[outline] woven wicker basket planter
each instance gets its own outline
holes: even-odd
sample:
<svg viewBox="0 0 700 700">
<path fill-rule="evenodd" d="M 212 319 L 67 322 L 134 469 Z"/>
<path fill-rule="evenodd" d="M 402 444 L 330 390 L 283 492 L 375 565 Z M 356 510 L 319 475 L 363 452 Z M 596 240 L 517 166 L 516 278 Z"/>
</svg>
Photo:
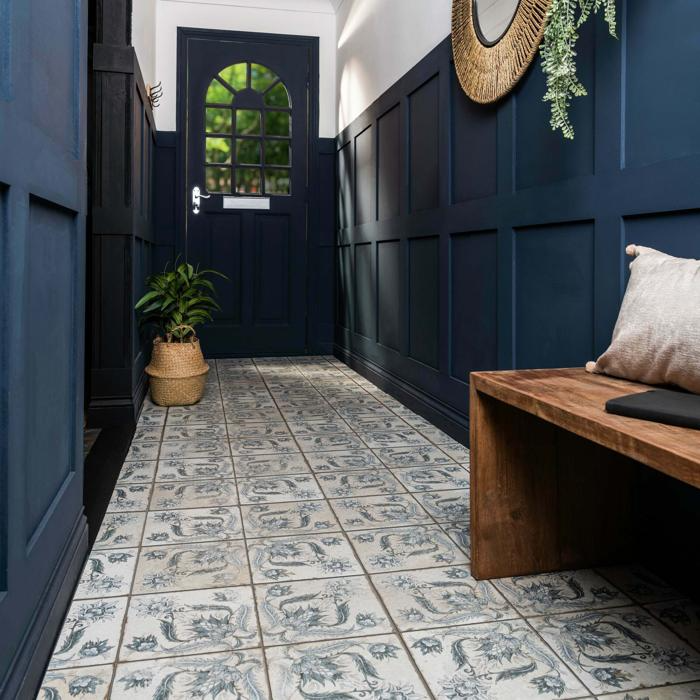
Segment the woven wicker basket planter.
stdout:
<svg viewBox="0 0 700 700">
<path fill-rule="evenodd" d="M 153 351 L 151 361 L 145 370 L 150 379 L 151 396 L 154 403 L 163 406 L 177 406 L 194 404 L 200 401 L 204 392 L 209 367 L 203 357 L 199 340 L 180 342 L 165 342 L 158 337 L 153 343 Z"/>
</svg>

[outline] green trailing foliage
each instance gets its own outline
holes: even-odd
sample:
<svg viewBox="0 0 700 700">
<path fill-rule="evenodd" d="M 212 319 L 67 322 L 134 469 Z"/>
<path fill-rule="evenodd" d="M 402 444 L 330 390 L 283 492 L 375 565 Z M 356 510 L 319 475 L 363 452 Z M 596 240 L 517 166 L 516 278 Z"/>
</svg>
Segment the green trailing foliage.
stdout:
<svg viewBox="0 0 700 700">
<path fill-rule="evenodd" d="M 597 14 L 602 8 L 611 36 L 617 38 L 616 27 L 616 0 L 553 0 L 547 15 L 547 21 L 541 50 L 543 71 L 546 77 L 547 89 L 543 100 L 551 103 L 551 114 L 550 123 L 553 130 L 560 130 L 565 138 L 574 139 L 574 129 L 568 113 L 572 98 L 588 95 L 586 89 L 579 79 L 577 73 L 575 48 L 579 35 L 579 29 L 591 16 Z"/>
<path fill-rule="evenodd" d="M 194 334 L 194 328 L 208 321 L 212 321 L 212 311 L 221 309 L 215 300 L 216 290 L 209 277 L 213 275 L 224 279 L 228 279 L 225 275 L 214 270 L 201 270 L 187 263 L 176 262 L 174 268 L 169 271 L 167 264 L 164 271 L 150 276 L 145 283 L 149 290 L 137 303 L 135 308 L 140 314 L 141 323 L 155 326 L 168 343 L 176 339 L 182 342 Z"/>
</svg>

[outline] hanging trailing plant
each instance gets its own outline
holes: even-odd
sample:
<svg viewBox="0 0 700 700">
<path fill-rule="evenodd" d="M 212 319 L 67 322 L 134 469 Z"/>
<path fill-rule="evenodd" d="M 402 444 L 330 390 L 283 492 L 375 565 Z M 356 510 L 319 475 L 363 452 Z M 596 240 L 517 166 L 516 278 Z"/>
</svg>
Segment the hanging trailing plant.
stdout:
<svg viewBox="0 0 700 700">
<path fill-rule="evenodd" d="M 551 114 L 550 123 L 553 130 L 560 130 L 565 138 L 574 139 L 574 128 L 568 113 L 572 98 L 588 95 L 586 89 L 577 76 L 576 54 L 575 48 L 579 35 L 579 29 L 591 16 L 597 14 L 602 8 L 611 36 L 616 37 L 616 0 L 553 0 L 547 14 L 547 22 L 541 47 L 543 71 L 546 77 L 547 89 L 543 100 L 551 103 Z"/>
</svg>

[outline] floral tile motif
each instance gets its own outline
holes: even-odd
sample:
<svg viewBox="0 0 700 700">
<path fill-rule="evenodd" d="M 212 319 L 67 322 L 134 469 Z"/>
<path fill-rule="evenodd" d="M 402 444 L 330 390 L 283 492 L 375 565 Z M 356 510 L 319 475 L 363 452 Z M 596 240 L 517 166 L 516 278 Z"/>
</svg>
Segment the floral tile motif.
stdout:
<svg viewBox="0 0 700 700">
<path fill-rule="evenodd" d="M 519 616 L 488 581 L 476 581 L 465 566 L 441 568 L 408 572 L 373 575 L 372 579 L 400 631 L 404 631 L 451 625 L 477 623 L 517 617 Z"/>
<path fill-rule="evenodd" d="M 361 636 L 391 632 L 392 628 L 380 603 L 364 576 L 349 577 L 287 583 L 279 583 L 255 587 L 263 639 L 266 645 L 273 645 Z"/>
<path fill-rule="evenodd" d="M 155 426 L 162 426 L 166 424 L 167 410 L 157 412 L 155 411 L 143 411 L 139 417 L 137 424 L 138 427 Z"/>
<path fill-rule="evenodd" d="M 644 604 L 678 599 L 683 596 L 653 573 L 641 566 L 620 566 L 618 567 L 607 567 L 598 569 L 599 573 L 634 600 L 639 603 Z"/>
<path fill-rule="evenodd" d="M 310 469 L 304 457 L 299 453 L 292 454 L 272 455 L 256 455 L 236 456 L 234 470 L 238 478 L 309 473 Z"/>
<path fill-rule="evenodd" d="M 116 485 L 107 508 L 107 512 L 140 511 L 144 511 L 148 509 L 151 490 L 151 484 L 137 484 L 121 483 Z"/>
<path fill-rule="evenodd" d="M 137 547 L 140 543 L 142 530 L 146 516 L 145 512 L 129 512 L 127 513 L 108 513 L 104 518 L 93 546 L 93 550 L 132 547 Z"/>
<path fill-rule="evenodd" d="M 313 472 L 328 472 L 354 470 L 363 470 L 381 468 L 385 465 L 368 449 L 361 450 L 353 450 L 319 453 L 308 453 L 307 458 Z"/>
<path fill-rule="evenodd" d="M 324 535 L 283 537 L 260 540 L 248 540 L 247 544 L 254 582 L 285 581 L 328 578 L 337 576 L 362 574 L 362 570 L 346 537 L 341 534 L 328 534 Z"/>
<path fill-rule="evenodd" d="M 226 440 L 227 436 L 226 424 L 211 424 L 209 425 L 172 425 L 166 427 L 163 436 L 163 440 L 167 441 L 176 440 L 208 441 Z"/>
<path fill-rule="evenodd" d="M 440 445 L 441 450 L 458 463 L 469 463 L 470 459 L 470 452 L 468 448 L 460 444 L 455 442 L 455 444 L 449 443 Z"/>
<path fill-rule="evenodd" d="M 158 459 L 160 447 L 160 442 L 144 442 L 142 443 L 132 443 L 127 454 L 125 459 L 128 461 L 145 461 Z"/>
<path fill-rule="evenodd" d="M 163 547 L 145 547 L 140 553 L 133 588 L 133 594 L 242 585 L 250 583 L 245 547 L 242 541 L 196 543 Z"/>
<path fill-rule="evenodd" d="M 700 654 L 694 651 L 679 638 L 638 606 L 608 610 L 535 618 L 530 622 L 535 628 L 594 693 L 598 694 L 620 690 L 632 690 L 662 684 L 671 679 L 676 683 L 700 680 Z"/>
<path fill-rule="evenodd" d="M 157 510 L 237 505 L 238 500 L 235 481 L 231 479 L 225 480 L 213 480 L 209 479 L 183 482 L 159 482 L 155 484 L 150 508 Z"/>
<path fill-rule="evenodd" d="M 457 465 L 447 465 L 438 467 L 419 467 L 395 469 L 393 473 L 404 485 L 409 492 L 461 489 L 467 489 L 469 485 L 469 473 L 464 468 Z"/>
<path fill-rule="evenodd" d="M 113 673 L 113 667 L 109 665 L 85 667 L 80 668 L 53 670 L 47 671 L 42 682 L 38 697 L 47 700 L 65 700 L 69 698 L 80 697 L 89 700 L 107 700 L 109 688 Z"/>
<path fill-rule="evenodd" d="M 231 441 L 231 450 L 234 457 L 246 455 L 272 455 L 298 452 L 299 449 L 292 436 L 286 437 L 279 437 L 267 439 L 263 438 L 249 438 Z"/>
<path fill-rule="evenodd" d="M 128 599 L 124 596 L 101 600 L 74 601 L 68 611 L 49 664 L 49 669 L 78 667 L 112 663 L 116 658 L 122 624 Z"/>
<path fill-rule="evenodd" d="M 470 557 L 471 552 L 470 531 L 470 521 L 455 523 L 441 523 L 441 527 L 460 548 Z"/>
<path fill-rule="evenodd" d="M 277 422 L 257 423 L 241 423 L 229 425 L 228 430 L 229 437 L 233 440 L 256 439 L 271 439 L 283 437 L 287 438 L 291 437 L 289 430 L 284 422 L 278 421 Z"/>
<path fill-rule="evenodd" d="M 259 635 L 256 623 L 252 588 L 247 585 L 233 588 L 225 588 L 136 596 L 131 599 L 120 650 L 120 660 L 137 660 L 194 653 L 209 653 L 254 647 L 259 645 Z"/>
<path fill-rule="evenodd" d="M 289 427 L 295 436 L 319 435 L 337 434 L 340 433 L 351 432 L 351 428 L 346 422 L 339 418 L 323 421 L 290 421 Z"/>
<path fill-rule="evenodd" d="M 160 659 L 143 662 L 130 662 L 117 665 L 113 689 L 113 697 L 128 700 L 189 700 L 193 698 L 215 698 L 219 700 L 269 700 L 270 696 L 265 678 L 262 652 L 254 648 L 220 654 L 188 656 Z"/>
<path fill-rule="evenodd" d="M 110 550 L 94 551 L 89 554 L 74 595 L 75 600 L 90 598 L 99 598 L 128 595 L 130 591 L 138 554 L 138 549 L 124 549 L 120 550 Z"/>
<path fill-rule="evenodd" d="M 466 556 L 438 526 L 420 526 L 416 527 L 373 530 L 353 533 L 350 538 L 364 566 L 370 573 L 417 569 L 428 567 L 465 564 L 467 560 Z"/>
<path fill-rule="evenodd" d="M 700 605 L 688 599 L 654 604 L 647 606 L 649 611 L 694 647 L 700 651 Z"/>
<path fill-rule="evenodd" d="M 333 699 L 368 698 L 399 700 L 421 700 L 429 696 L 396 636 L 381 636 L 270 648 L 265 650 L 268 666 L 273 697 L 286 700 L 306 700 L 310 698 L 319 698 Z"/>
<path fill-rule="evenodd" d="M 453 700 L 468 698 L 475 700 L 554 700 L 560 698 L 578 698 L 588 694 L 583 685 L 557 656 L 536 636 L 523 620 L 502 621 L 407 633 L 403 635 L 417 664 L 427 681 L 435 697 Z"/>
<path fill-rule="evenodd" d="M 645 688 L 644 690 L 618 693 L 600 696 L 601 700 L 696 700 L 700 699 L 700 683 L 688 683 L 690 684 L 674 685 L 653 689 Z"/>
<path fill-rule="evenodd" d="M 377 401 L 372 403 L 360 403 L 338 406 L 337 411 L 342 418 L 349 420 L 353 418 L 363 416 L 380 417 L 390 417 L 394 415 L 390 409 Z"/>
<path fill-rule="evenodd" d="M 408 427 L 402 430 L 396 430 L 387 432 L 383 431 L 379 431 L 363 432 L 362 435 L 364 440 L 370 448 L 375 449 L 390 447 L 409 447 L 431 444 L 421 434 L 411 428 Z"/>
<path fill-rule="evenodd" d="M 167 460 L 180 459 L 203 458 L 226 457 L 230 456 L 229 445 L 225 440 L 194 440 L 190 441 L 180 440 L 171 440 L 161 442 L 160 458 Z"/>
<path fill-rule="evenodd" d="M 343 528 L 347 530 L 356 530 L 371 527 L 384 527 L 392 525 L 405 525 L 431 523 L 431 519 L 409 494 L 395 495 L 344 499 L 331 501 L 332 506 Z"/>
<path fill-rule="evenodd" d="M 405 430 L 411 427 L 399 417 L 392 415 L 386 416 L 360 416 L 349 419 L 350 426 L 358 433 L 362 435 L 366 432 L 393 431 Z"/>
<path fill-rule="evenodd" d="M 149 442 L 154 441 L 156 442 L 160 441 L 163 431 L 162 425 L 146 425 L 142 424 L 137 426 L 132 439 L 132 442 Z"/>
<path fill-rule="evenodd" d="M 319 435 L 298 435 L 296 438 L 303 452 L 307 453 L 312 452 L 321 452 L 341 450 L 349 450 L 362 449 L 366 447 L 363 441 L 352 433 L 339 433 L 341 434 Z"/>
<path fill-rule="evenodd" d="M 222 479 L 233 478 L 234 474 L 233 463 L 230 457 L 221 457 L 217 458 L 183 459 L 166 459 L 158 461 L 158 469 L 156 475 L 156 481 L 174 481 L 200 479 Z"/>
<path fill-rule="evenodd" d="M 282 417 L 279 411 L 275 408 L 248 409 L 246 408 L 232 408 L 227 406 L 225 412 L 226 418 L 228 423 L 244 422 L 249 423 L 265 423 L 277 421 L 281 421 Z"/>
<path fill-rule="evenodd" d="M 224 422 L 224 413 L 222 408 L 199 407 L 197 410 L 185 410 L 186 406 L 177 408 L 170 408 L 166 422 L 166 426 L 185 425 L 192 425 L 201 424 L 206 425 L 219 424 Z"/>
<path fill-rule="evenodd" d="M 138 483 L 149 482 L 153 480 L 155 474 L 157 462 L 155 460 L 151 461 L 125 461 L 120 471 L 118 479 L 118 483 Z"/>
<path fill-rule="evenodd" d="M 403 487 L 386 468 L 367 471 L 357 471 L 330 473 L 321 473 L 317 475 L 318 482 L 326 496 L 330 498 L 341 498 L 376 495 L 386 495 L 404 492 Z"/>
<path fill-rule="evenodd" d="M 267 503 L 314 500 L 323 499 L 323 495 L 312 475 L 261 477 L 251 479 L 239 480 L 238 487 L 242 504 Z"/>
<path fill-rule="evenodd" d="M 393 468 L 399 467 L 422 466 L 435 466 L 447 464 L 454 464 L 453 460 L 439 449 L 431 445 L 413 447 L 388 447 L 377 450 L 377 455 L 386 466 Z"/>
<path fill-rule="evenodd" d="M 469 489 L 459 489 L 458 490 L 427 492 L 420 492 L 415 494 L 416 498 L 431 515 L 439 522 L 461 521 L 464 522 L 469 521 L 470 505 Z"/>
<path fill-rule="evenodd" d="M 327 502 L 323 501 L 309 501 L 272 504 L 246 505 L 242 506 L 244 526 L 247 537 L 265 537 L 278 535 L 301 534 L 316 532 L 334 531 L 340 529 L 334 515 Z"/>
<path fill-rule="evenodd" d="M 242 537 L 241 521 L 238 508 L 232 507 L 194 509 L 155 511 L 148 512 L 143 538 L 143 545 L 160 545 L 168 543 L 173 544 L 219 540 L 233 539 Z"/>
<path fill-rule="evenodd" d="M 288 422 L 297 421 L 326 421 L 338 419 L 338 414 L 330 407 L 320 406 L 316 405 L 303 408 L 291 408 L 283 410 L 284 416 Z"/>
<path fill-rule="evenodd" d="M 497 579 L 492 582 L 513 606 L 525 617 L 623 606 L 632 603 L 627 597 L 592 570 L 578 570 L 537 575 Z"/>
</svg>

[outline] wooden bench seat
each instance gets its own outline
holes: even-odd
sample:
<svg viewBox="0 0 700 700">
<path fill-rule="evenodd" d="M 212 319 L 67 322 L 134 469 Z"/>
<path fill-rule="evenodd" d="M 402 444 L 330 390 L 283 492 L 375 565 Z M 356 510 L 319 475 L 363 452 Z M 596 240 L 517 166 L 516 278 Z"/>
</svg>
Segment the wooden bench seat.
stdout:
<svg viewBox="0 0 700 700">
<path fill-rule="evenodd" d="M 641 464 L 700 489 L 700 432 L 605 413 L 606 400 L 631 393 L 649 390 L 648 386 L 585 372 L 582 368 L 471 373 L 470 418 L 471 446 L 471 512 L 472 568 L 476 578 L 492 578 L 597 565 L 623 560 L 634 536 L 634 495 Z"/>
</svg>

